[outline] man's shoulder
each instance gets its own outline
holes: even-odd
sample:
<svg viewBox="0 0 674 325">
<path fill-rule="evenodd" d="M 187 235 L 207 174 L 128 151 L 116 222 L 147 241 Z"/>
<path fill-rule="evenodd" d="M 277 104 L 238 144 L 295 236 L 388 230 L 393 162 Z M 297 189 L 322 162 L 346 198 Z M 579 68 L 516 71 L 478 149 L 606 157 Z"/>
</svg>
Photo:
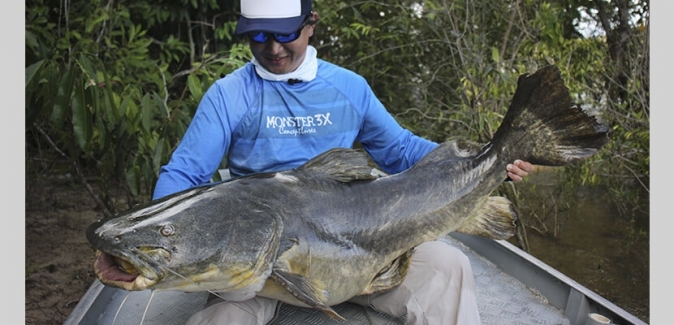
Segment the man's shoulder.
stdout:
<svg viewBox="0 0 674 325">
<path fill-rule="evenodd" d="M 214 84 L 221 85 L 231 85 L 236 83 L 243 84 L 250 84 L 253 80 L 255 76 L 254 66 L 252 63 L 248 62 L 242 66 L 227 74 L 223 74 L 219 79 L 215 80 Z"/>
<path fill-rule="evenodd" d="M 351 82 L 359 81 L 357 82 L 365 82 L 365 78 L 351 70 L 322 59 L 318 59 L 318 71 L 319 75 L 328 80 L 348 80 Z"/>
<path fill-rule="evenodd" d="M 207 94 L 213 98 L 225 98 L 228 100 L 242 100 L 261 87 L 256 85 L 260 82 L 255 77 L 254 67 L 251 63 L 247 63 L 241 67 L 240 67 L 216 80 L 210 85 Z"/>
</svg>

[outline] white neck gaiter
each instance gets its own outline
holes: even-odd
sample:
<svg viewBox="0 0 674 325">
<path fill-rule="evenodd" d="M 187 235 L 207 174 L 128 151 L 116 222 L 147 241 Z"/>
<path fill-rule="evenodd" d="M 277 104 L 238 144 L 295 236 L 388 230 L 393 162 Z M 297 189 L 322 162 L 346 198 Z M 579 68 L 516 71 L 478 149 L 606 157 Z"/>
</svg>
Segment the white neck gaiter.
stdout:
<svg viewBox="0 0 674 325">
<path fill-rule="evenodd" d="M 286 81 L 290 79 L 296 79 L 305 82 L 311 81 L 316 77 L 317 71 L 317 51 L 312 45 L 308 45 L 303 62 L 300 65 L 296 70 L 285 74 L 275 74 L 268 71 L 254 58 L 250 61 L 255 65 L 256 73 L 263 79 L 273 81 Z"/>
</svg>

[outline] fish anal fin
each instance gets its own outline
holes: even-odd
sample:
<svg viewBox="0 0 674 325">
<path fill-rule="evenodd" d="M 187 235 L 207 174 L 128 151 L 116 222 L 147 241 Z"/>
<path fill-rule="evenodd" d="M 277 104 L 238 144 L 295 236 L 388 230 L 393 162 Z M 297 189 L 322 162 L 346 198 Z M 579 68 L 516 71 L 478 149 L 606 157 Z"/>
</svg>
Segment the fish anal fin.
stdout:
<svg viewBox="0 0 674 325">
<path fill-rule="evenodd" d="M 325 290 L 323 285 L 317 281 L 313 281 L 301 275 L 281 270 L 276 269 L 272 271 L 271 278 L 281 285 L 293 295 L 296 299 L 312 308 L 314 308 L 322 311 L 333 319 L 343 322 L 347 321 L 329 306 L 325 303 L 327 302 L 329 293 Z"/>
<path fill-rule="evenodd" d="M 414 247 L 398 257 L 378 273 L 365 290 L 360 295 L 371 294 L 388 290 L 398 286 L 404 280 L 410 265 L 412 255 L 414 251 Z"/>
<path fill-rule="evenodd" d="M 507 198 L 499 196 L 490 196 L 482 207 L 473 218 L 468 218 L 466 223 L 463 224 L 455 231 L 463 233 L 482 236 L 494 239 L 507 239 L 511 237 L 515 234 L 515 222 L 517 219 L 517 214 L 514 209 L 511 202 Z"/>
</svg>

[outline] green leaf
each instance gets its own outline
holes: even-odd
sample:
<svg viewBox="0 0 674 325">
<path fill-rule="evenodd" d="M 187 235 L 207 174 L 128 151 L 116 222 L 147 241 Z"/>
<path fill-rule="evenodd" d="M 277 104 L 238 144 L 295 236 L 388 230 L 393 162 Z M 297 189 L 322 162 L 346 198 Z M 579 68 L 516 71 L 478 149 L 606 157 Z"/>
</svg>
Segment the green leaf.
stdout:
<svg viewBox="0 0 674 325">
<path fill-rule="evenodd" d="M 71 67 L 68 71 L 59 85 L 57 93 L 55 97 L 54 102 L 51 118 L 52 124 L 53 122 L 55 128 L 61 128 L 63 125 L 68 107 L 70 106 L 70 102 L 74 83 L 74 74 L 75 68 Z"/>
<path fill-rule="evenodd" d="M 95 12 L 101 15 L 93 19 L 86 22 L 85 30 L 88 34 L 89 33 L 104 21 L 109 19 L 109 14 L 105 11 L 99 11 Z"/>
<path fill-rule="evenodd" d="M 104 100 L 103 104 L 105 112 L 105 116 L 108 125 L 110 129 L 114 129 L 114 125 L 119 123 L 120 118 L 124 114 L 119 114 L 119 110 L 116 109 L 117 103 L 119 103 L 119 96 L 113 91 L 112 85 L 114 82 L 110 77 L 104 68 L 102 72 L 103 78 L 102 76 L 104 87 L 100 89 L 103 93 Z"/>
<path fill-rule="evenodd" d="M 82 54 L 79 61 L 77 61 L 78 63 L 86 74 L 89 80 L 88 79 L 87 83 L 95 85 L 98 84 L 98 80 L 96 71 L 90 59 L 88 58 L 83 54 Z"/>
<path fill-rule="evenodd" d="M 103 154 L 107 151 L 106 148 L 110 145 L 111 139 L 111 134 L 107 131 L 105 122 L 100 114 L 96 114 L 94 124 L 97 127 L 93 129 L 93 139 L 92 144 L 98 144 L 98 149 L 101 154 Z"/>
<path fill-rule="evenodd" d="M 140 169 L 134 159 L 134 164 L 126 170 L 126 180 L 130 190 L 133 196 L 137 196 L 140 192 L 141 183 L 140 176 Z"/>
<path fill-rule="evenodd" d="M 72 111 L 72 117 L 73 129 L 78 145 L 84 152 L 88 146 L 92 133 L 93 128 L 92 124 L 91 113 L 85 102 L 85 91 L 84 87 L 76 87 L 74 96 L 71 103 Z"/>
<path fill-rule="evenodd" d="M 194 100 L 198 102 L 199 101 L 200 101 L 203 95 L 202 86 L 201 88 L 201 83 L 197 77 L 193 74 L 188 75 L 188 84 L 190 92 L 192 95 Z"/>
<path fill-rule="evenodd" d="M 499 51 L 496 47 L 492 47 L 491 53 L 492 59 L 492 60 L 494 63 L 498 63 L 500 61 L 499 58 Z"/>
<path fill-rule="evenodd" d="M 154 105 L 150 94 L 146 94 L 142 99 L 141 104 L 141 109 L 142 119 L 141 121 L 144 132 L 150 132 L 152 117 L 153 107 Z"/>
<path fill-rule="evenodd" d="M 116 115 L 121 119 L 126 116 L 126 113 L 128 105 L 130 100 L 130 96 L 123 96 L 122 100 L 117 109 L 117 113 Z"/>
<path fill-rule="evenodd" d="M 44 60 L 40 60 L 26 68 L 25 73 L 25 87 L 29 87 L 27 86 L 32 82 L 33 78 L 37 75 L 37 73 L 42 66 L 44 62 Z"/>
<path fill-rule="evenodd" d="M 154 151 L 152 159 L 152 164 L 154 175 L 158 175 L 159 174 L 159 170 L 161 166 L 163 156 L 165 139 L 164 138 L 160 138 L 157 142 Z"/>
<path fill-rule="evenodd" d="M 137 31 L 135 25 L 131 25 L 129 28 L 128 34 L 128 38 L 127 42 L 130 43 L 132 43 L 134 40 L 136 36 Z"/>
<path fill-rule="evenodd" d="M 126 109 L 125 113 L 126 119 L 131 124 L 129 125 L 130 131 L 129 129 L 130 134 L 131 134 L 137 131 L 138 124 L 140 119 L 139 116 L 139 111 L 138 107 L 134 101 L 128 101 L 126 106 L 125 104 Z"/>
<path fill-rule="evenodd" d="M 112 130 L 119 121 L 119 116 L 116 115 L 117 111 L 114 107 L 113 99 L 112 98 L 115 94 L 112 92 L 108 91 L 109 89 L 105 88 L 100 90 L 103 97 L 103 100 L 101 106 L 104 114 L 106 127 Z"/>
</svg>

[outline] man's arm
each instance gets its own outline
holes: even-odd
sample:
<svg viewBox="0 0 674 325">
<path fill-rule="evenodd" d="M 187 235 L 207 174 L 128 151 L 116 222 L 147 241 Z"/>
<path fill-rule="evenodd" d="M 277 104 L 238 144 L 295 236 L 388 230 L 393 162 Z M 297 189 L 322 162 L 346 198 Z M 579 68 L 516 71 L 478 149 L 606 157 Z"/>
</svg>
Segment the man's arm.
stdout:
<svg viewBox="0 0 674 325">
<path fill-rule="evenodd" d="M 213 85 L 203 97 L 193 118 L 185 134 L 167 164 L 161 167 L 159 176 L 153 194 L 153 200 L 208 182 L 219 166 L 231 141 L 231 135 L 228 124 L 223 122 L 222 109 L 218 109 L 218 105 L 223 105 L 222 100 L 218 94 L 217 86 Z"/>
</svg>

